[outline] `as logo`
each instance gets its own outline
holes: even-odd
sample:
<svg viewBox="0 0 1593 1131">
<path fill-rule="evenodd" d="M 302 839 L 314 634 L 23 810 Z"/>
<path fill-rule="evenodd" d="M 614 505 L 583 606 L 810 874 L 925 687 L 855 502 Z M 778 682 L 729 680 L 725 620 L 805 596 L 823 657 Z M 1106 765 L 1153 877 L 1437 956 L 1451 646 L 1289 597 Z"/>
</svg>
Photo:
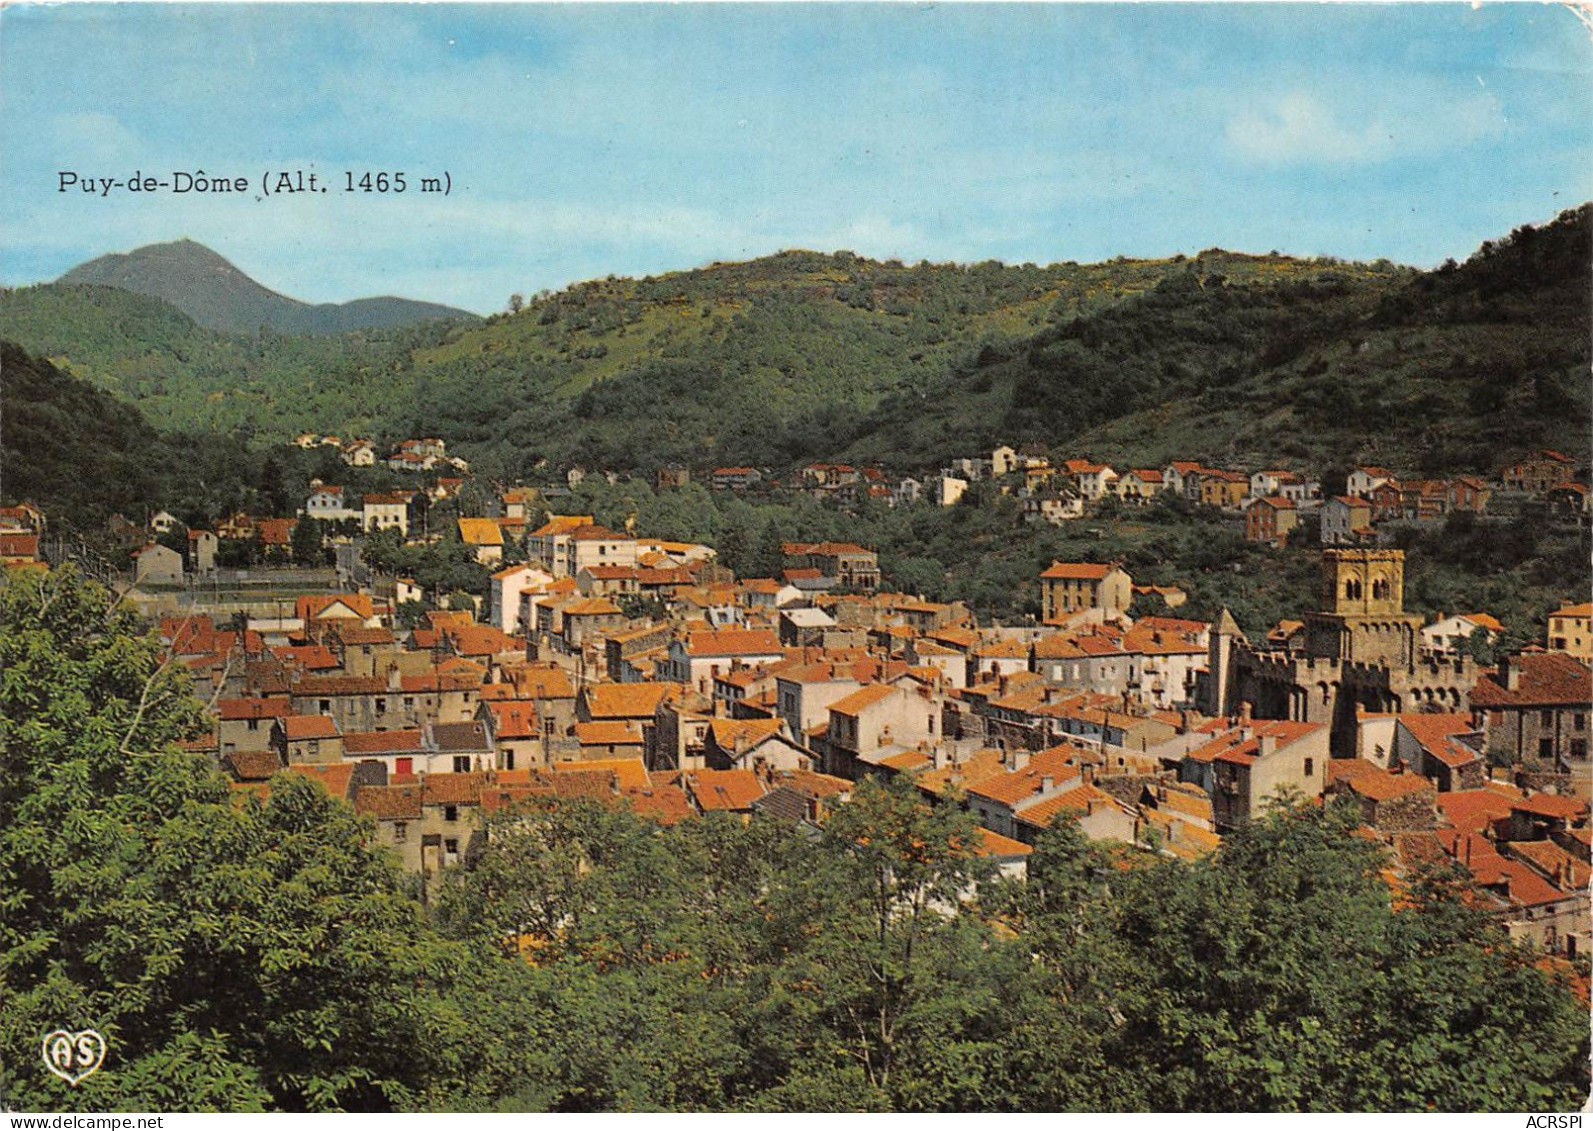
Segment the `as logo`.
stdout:
<svg viewBox="0 0 1593 1131">
<path fill-rule="evenodd" d="M 43 1057 L 46 1067 L 53 1073 L 75 1086 L 99 1069 L 106 1055 L 106 1041 L 93 1028 L 74 1033 L 59 1029 L 48 1034 L 43 1038 Z"/>
</svg>

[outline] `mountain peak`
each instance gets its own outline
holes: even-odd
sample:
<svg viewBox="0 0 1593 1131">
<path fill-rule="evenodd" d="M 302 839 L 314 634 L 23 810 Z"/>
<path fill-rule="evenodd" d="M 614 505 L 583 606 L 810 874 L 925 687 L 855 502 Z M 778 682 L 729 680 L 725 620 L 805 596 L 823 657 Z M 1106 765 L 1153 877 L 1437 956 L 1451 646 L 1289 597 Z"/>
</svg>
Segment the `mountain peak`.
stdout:
<svg viewBox="0 0 1593 1131">
<path fill-rule="evenodd" d="M 61 284 L 108 286 L 168 301 L 204 327 L 223 331 L 252 332 L 262 327 L 288 334 L 319 334 L 396 325 L 431 319 L 474 316 L 456 308 L 392 297 L 362 299 L 342 304 L 308 304 L 262 286 L 222 255 L 203 244 L 186 237 L 177 240 L 146 245 L 128 252 L 104 255 L 69 270 L 56 281 Z"/>
</svg>

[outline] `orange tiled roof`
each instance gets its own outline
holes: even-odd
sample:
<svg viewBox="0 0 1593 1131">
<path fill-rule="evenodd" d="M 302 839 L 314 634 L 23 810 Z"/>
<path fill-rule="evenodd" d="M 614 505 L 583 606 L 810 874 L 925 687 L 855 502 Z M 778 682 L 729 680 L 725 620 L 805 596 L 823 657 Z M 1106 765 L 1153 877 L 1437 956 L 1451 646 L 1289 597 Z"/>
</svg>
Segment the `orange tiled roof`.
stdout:
<svg viewBox="0 0 1593 1131">
<path fill-rule="evenodd" d="M 493 719 L 493 727 L 496 737 L 502 739 L 521 739 L 538 737 L 541 733 L 539 721 L 534 706 L 531 702 L 518 700 L 488 701 L 486 707 Z"/>
<path fill-rule="evenodd" d="M 576 772 L 595 772 L 612 774 L 621 789 L 647 789 L 652 785 L 650 777 L 640 757 L 631 758 L 591 759 L 554 762 L 551 768 L 555 775 Z"/>
<path fill-rule="evenodd" d="M 1090 563 L 1072 563 L 1054 562 L 1039 576 L 1043 579 L 1102 580 L 1114 566 Z"/>
<path fill-rule="evenodd" d="M 672 825 L 696 815 L 687 793 L 677 785 L 656 784 L 648 788 L 627 789 L 623 791 L 623 798 L 638 815 L 651 818 L 666 826 Z"/>
<path fill-rule="evenodd" d="M 738 745 L 747 750 L 779 733 L 781 723 L 780 719 L 731 719 L 717 718 L 710 723 L 710 731 L 716 744 L 723 750 L 734 751 Z"/>
<path fill-rule="evenodd" d="M 977 855 L 989 857 L 1011 857 L 1026 856 L 1032 853 L 1032 847 L 1022 842 L 981 827 L 977 830 L 979 834 L 979 842 L 975 849 Z"/>
<path fill-rule="evenodd" d="M 771 630 L 722 629 L 715 631 L 689 633 L 686 643 L 686 653 L 691 656 L 754 655 L 763 654 L 782 655 L 783 651 L 776 634 Z"/>
<path fill-rule="evenodd" d="M 574 733 L 581 746 L 621 745 L 637 745 L 643 742 L 642 726 L 634 720 L 615 720 L 574 723 Z"/>
<path fill-rule="evenodd" d="M 457 522 L 461 541 L 470 546 L 503 546 L 503 538 L 501 529 L 496 521 L 490 518 L 472 517 L 460 517 Z"/>
<path fill-rule="evenodd" d="M 681 684 L 650 682 L 634 683 L 608 683 L 590 684 L 584 690 L 586 709 L 595 721 L 622 719 L 639 719 L 652 717 L 660 703 L 679 696 L 683 689 Z"/>
<path fill-rule="evenodd" d="M 766 791 L 757 774 L 750 770 L 697 770 L 684 774 L 684 784 L 699 808 L 705 811 L 744 811 L 750 809 L 752 802 L 763 796 Z"/>
<path fill-rule="evenodd" d="M 271 718 L 285 718 L 293 714 L 290 700 L 285 697 L 267 697 L 263 698 L 240 698 L 222 699 L 217 702 L 217 712 L 220 719 L 226 721 Z"/>
<path fill-rule="evenodd" d="M 283 763 L 275 751 L 267 750 L 230 751 L 223 757 L 234 777 L 241 781 L 265 781 L 283 768 Z"/>
<path fill-rule="evenodd" d="M 298 774 L 318 783 L 333 797 L 346 798 L 350 797 L 354 764 L 345 762 L 325 765 L 313 765 L 301 764 L 288 766 L 286 772 Z"/>
<path fill-rule="evenodd" d="M 830 705 L 829 710 L 832 714 L 854 716 L 897 693 L 895 688 L 882 684 L 869 684 Z"/>
<path fill-rule="evenodd" d="M 364 785 L 357 788 L 354 802 L 356 811 L 379 820 L 419 820 L 422 816 L 422 787 L 418 785 L 398 785 L 376 786 Z"/>
<path fill-rule="evenodd" d="M 1043 828 L 1049 827 L 1059 814 L 1088 813 L 1096 806 L 1106 804 L 1117 805 L 1115 799 L 1094 785 L 1085 783 L 1055 797 L 1019 809 L 1015 815 L 1020 821 Z"/>
<path fill-rule="evenodd" d="M 338 729 L 333 719 L 325 715 L 290 715 L 280 720 L 286 739 L 292 741 L 338 737 Z"/>
<path fill-rule="evenodd" d="M 488 781 L 488 775 L 484 772 L 466 772 L 462 773 L 429 773 L 422 776 L 421 782 L 423 803 L 427 805 L 450 804 L 477 804 L 481 791 Z"/>
<path fill-rule="evenodd" d="M 1440 794 L 1437 799 L 1437 807 L 1450 826 L 1458 830 L 1480 832 L 1496 821 L 1509 817 L 1511 810 L 1511 797 L 1501 791 L 1485 787 L 1480 789 L 1450 791 Z"/>
</svg>

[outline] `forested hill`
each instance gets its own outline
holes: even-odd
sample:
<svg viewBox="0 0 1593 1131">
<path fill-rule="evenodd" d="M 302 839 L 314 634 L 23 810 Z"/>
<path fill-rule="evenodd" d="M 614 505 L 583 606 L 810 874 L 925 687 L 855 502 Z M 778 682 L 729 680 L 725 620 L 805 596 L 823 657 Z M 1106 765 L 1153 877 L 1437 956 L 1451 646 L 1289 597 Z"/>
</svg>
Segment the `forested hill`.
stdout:
<svg viewBox="0 0 1593 1131">
<path fill-rule="evenodd" d="M 540 298 L 516 316 L 495 318 L 415 357 L 415 428 L 426 422 L 524 462 L 510 474 L 543 457 L 559 462 L 644 471 L 661 463 L 785 465 L 864 451 L 902 468 L 927 466 L 991 437 L 1000 421 L 956 375 L 1022 345 L 1061 321 L 1097 318 L 1131 304 L 1191 270 L 1186 260 L 1119 260 L 1093 265 L 906 265 L 838 255 L 790 252 L 765 259 L 642 280 L 604 280 Z M 1212 251 L 1198 257 L 1199 268 L 1261 291 L 1330 274 L 1374 292 L 1412 274 L 1386 264 L 1374 267 Z M 940 408 L 954 424 L 944 429 L 904 431 L 883 404 L 915 405 L 946 397 Z"/>
<path fill-rule="evenodd" d="M 152 506 L 164 505 L 178 513 L 219 514 L 225 505 L 238 503 L 245 485 L 258 477 L 252 453 L 240 452 L 236 438 L 215 433 L 173 434 L 155 429 L 134 406 L 114 398 L 6 341 L 0 341 L 0 464 L 0 502 L 11 504 L 26 500 L 42 506 L 56 530 L 97 528 L 113 512 L 143 522 Z"/>
<path fill-rule="evenodd" d="M 1438 271 L 1210 250 L 1192 258 L 1049 265 L 912 265 L 801 251 L 644 279 L 605 278 L 534 297 L 519 310 L 470 324 L 430 324 L 321 337 L 218 334 L 151 300 L 98 287 L 39 286 L 7 293 L 0 305 L 0 334 L 137 403 L 161 427 L 239 428 L 276 440 L 300 430 L 444 436 L 489 476 L 524 476 L 541 461 L 646 473 L 663 463 L 750 464 L 781 470 L 810 459 L 876 459 L 899 471 L 921 471 L 1000 442 L 1046 443 L 1055 451 L 1138 464 L 1183 457 L 1286 462 L 1319 472 L 1360 459 L 1436 473 L 1491 470 L 1505 456 L 1541 445 L 1586 452 L 1590 207 L 1583 206 L 1540 228 L 1524 228 Z"/>
<path fill-rule="evenodd" d="M 406 372 L 414 343 L 435 341 L 438 323 L 329 335 L 231 334 L 204 328 L 168 302 L 111 287 L 48 284 L 0 291 L 0 335 L 117 397 L 137 404 L 152 424 L 162 428 L 223 433 L 237 431 L 275 441 L 309 429 L 366 435 L 378 430 L 396 405 L 403 404 L 411 383 Z"/>
<path fill-rule="evenodd" d="M 264 327 L 282 334 L 326 334 L 393 326 L 434 319 L 475 318 L 468 312 L 447 306 L 388 296 L 361 299 L 341 304 L 308 304 L 264 287 L 223 257 L 200 243 L 187 239 L 144 246 L 125 254 L 107 254 L 73 268 L 58 279 L 60 284 L 109 286 L 169 302 L 201 325 L 216 330 L 252 332 Z"/>
</svg>

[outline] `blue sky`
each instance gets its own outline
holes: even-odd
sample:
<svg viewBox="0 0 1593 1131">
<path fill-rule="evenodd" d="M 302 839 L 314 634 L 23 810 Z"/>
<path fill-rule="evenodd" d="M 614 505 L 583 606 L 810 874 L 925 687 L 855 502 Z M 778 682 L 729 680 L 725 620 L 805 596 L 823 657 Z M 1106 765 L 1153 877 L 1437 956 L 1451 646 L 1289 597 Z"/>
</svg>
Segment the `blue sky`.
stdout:
<svg viewBox="0 0 1593 1131">
<path fill-rule="evenodd" d="M 510 295 L 609 274 L 649 274 L 798 247 L 910 260 L 1088 261 L 1226 247 L 1433 264 L 1593 196 L 1593 45 L 1570 12 L 1544 5 L 902 5 L 124 5 L 8 6 L 0 15 L 0 276 L 11 285 L 49 279 L 90 256 L 184 236 L 206 243 L 268 286 L 314 302 L 393 292 L 490 312 Z M 258 179 L 265 169 L 449 171 L 451 197 L 140 197 L 57 193 L 57 171 L 112 177 L 196 169 Z"/>
</svg>

